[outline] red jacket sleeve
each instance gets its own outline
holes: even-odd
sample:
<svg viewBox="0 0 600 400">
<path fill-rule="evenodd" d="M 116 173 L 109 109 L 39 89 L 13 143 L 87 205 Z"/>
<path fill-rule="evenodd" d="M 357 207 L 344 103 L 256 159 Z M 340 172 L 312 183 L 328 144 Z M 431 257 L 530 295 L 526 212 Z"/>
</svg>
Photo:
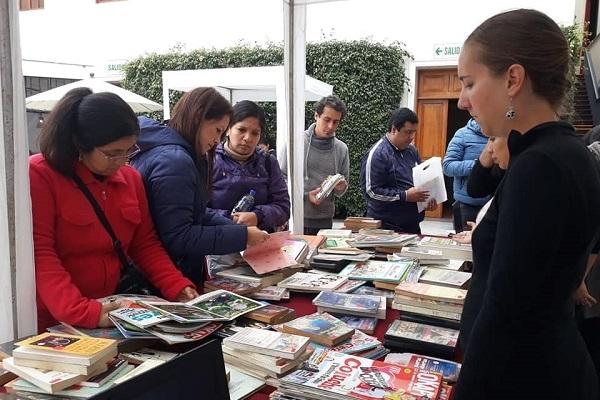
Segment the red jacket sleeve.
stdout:
<svg viewBox="0 0 600 400">
<path fill-rule="evenodd" d="M 95 328 L 98 323 L 101 311 L 101 304 L 95 300 L 84 297 L 72 281 L 70 273 L 65 269 L 56 251 L 55 244 L 55 221 L 57 217 L 56 191 L 60 189 L 53 182 L 48 168 L 33 162 L 30 166 L 30 190 L 32 206 L 34 249 L 36 280 L 36 286 L 38 301 L 43 303 L 56 320 L 87 328 Z"/>
<path fill-rule="evenodd" d="M 136 171 L 131 171 L 136 174 L 134 178 L 141 216 L 141 222 L 137 227 L 129 247 L 126 251 L 139 268 L 143 270 L 150 282 L 160 290 L 164 297 L 171 301 L 176 299 L 180 292 L 187 286 L 195 287 L 192 282 L 183 276 L 173 263 L 161 243 L 155 230 L 154 225 L 149 210 L 148 203 L 143 183 L 140 176 Z"/>
</svg>

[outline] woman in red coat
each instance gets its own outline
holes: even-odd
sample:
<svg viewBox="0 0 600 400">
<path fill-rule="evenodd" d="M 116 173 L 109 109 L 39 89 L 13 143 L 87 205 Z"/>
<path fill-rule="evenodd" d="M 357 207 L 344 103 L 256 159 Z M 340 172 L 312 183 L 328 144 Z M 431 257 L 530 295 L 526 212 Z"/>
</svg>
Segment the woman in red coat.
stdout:
<svg viewBox="0 0 600 400">
<path fill-rule="evenodd" d="M 141 268 L 148 279 L 169 300 L 186 300 L 198 296 L 192 284 L 173 264 L 161 244 L 154 229 L 142 180 L 138 172 L 126 164 L 129 158 L 138 151 L 136 141 L 139 128 L 136 116 L 128 105 L 119 97 L 110 93 L 92 93 L 88 88 L 78 88 L 67 93 L 55 107 L 43 126 L 40 139 L 41 154 L 30 157 L 30 173 L 36 277 L 38 320 L 38 330 L 43 331 L 59 321 L 86 328 L 111 326 L 107 311 L 117 308 L 119 304 L 102 304 L 95 299 L 114 294 L 120 279 L 122 266 L 111 239 L 88 200 L 72 178 L 76 174 L 82 180 L 99 204 L 127 255 Z"/>
</svg>

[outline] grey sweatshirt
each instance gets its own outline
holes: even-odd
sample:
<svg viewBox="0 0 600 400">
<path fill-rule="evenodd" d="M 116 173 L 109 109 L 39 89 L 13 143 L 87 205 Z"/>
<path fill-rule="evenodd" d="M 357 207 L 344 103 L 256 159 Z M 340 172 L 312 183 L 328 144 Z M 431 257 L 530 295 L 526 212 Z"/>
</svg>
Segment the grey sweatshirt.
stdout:
<svg viewBox="0 0 600 400">
<path fill-rule="evenodd" d="M 327 176 L 341 173 L 349 183 L 349 157 L 347 145 L 337 138 L 319 139 L 314 135 L 315 125 L 314 123 L 304 132 L 304 227 L 319 228 L 330 227 L 335 213 L 334 197 L 330 196 L 324 199 L 318 207 L 308 201 L 308 192 L 320 186 Z M 284 177 L 287 173 L 287 153 L 284 151 L 284 156 L 280 162 Z M 339 192 L 334 191 L 334 196 L 341 197 L 347 190 Z"/>
</svg>

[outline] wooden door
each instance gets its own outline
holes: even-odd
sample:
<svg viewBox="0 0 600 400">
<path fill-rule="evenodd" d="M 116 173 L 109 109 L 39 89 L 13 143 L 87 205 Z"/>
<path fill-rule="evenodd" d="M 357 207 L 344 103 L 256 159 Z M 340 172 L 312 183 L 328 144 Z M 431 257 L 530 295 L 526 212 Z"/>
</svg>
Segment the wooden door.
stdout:
<svg viewBox="0 0 600 400">
<path fill-rule="evenodd" d="M 446 138 L 448 111 L 448 100 L 419 100 L 418 105 L 417 112 L 419 123 L 415 139 L 415 143 L 418 148 L 422 161 L 435 156 L 444 156 L 446 149 Z M 439 205 L 434 211 L 426 212 L 426 216 L 440 218 L 443 212 L 442 205 Z"/>
</svg>

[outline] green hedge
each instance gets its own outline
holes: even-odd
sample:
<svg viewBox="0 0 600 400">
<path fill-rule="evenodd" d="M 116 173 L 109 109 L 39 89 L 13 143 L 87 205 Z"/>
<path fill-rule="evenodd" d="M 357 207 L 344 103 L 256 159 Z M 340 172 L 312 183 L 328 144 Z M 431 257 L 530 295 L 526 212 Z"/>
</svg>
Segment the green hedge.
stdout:
<svg viewBox="0 0 600 400">
<path fill-rule="evenodd" d="M 308 75 L 333 85 L 335 94 L 347 104 L 348 114 L 337 132 L 338 137 L 347 143 L 350 153 L 350 188 L 344 197 L 337 200 L 337 218 L 343 218 L 349 215 L 363 215 L 366 207 L 359 185 L 360 157 L 383 135 L 390 111 L 398 107 L 407 79 L 404 68 L 404 58 L 409 56 L 400 43 L 384 44 L 361 41 L 330 41 L 306 45 L 306 71 Z M 283 65 L 283 51 L 281 46 L 272 44 L 264 46 L 238 46 L 226 49 L 201 49 L 185 53 L 177 51 L 166 54 L 150 54 L 134 60 L 124 66 L 124 87 L 162 104 L 162 88 L 161 71 L 167 70 L 197 69 Z M 267 125 L 271 143 L 274 143 L 275 121 L 275 107 L 273 103 L 263 104 L 268 114 Z M 313 104 L 306 103 L 306 126 L 313 122 Z M 175 103 L 182 93 L 171 92 L 171 104 Z M 157 113 L 154 118 L 162 118 Z"/>
</svg>

